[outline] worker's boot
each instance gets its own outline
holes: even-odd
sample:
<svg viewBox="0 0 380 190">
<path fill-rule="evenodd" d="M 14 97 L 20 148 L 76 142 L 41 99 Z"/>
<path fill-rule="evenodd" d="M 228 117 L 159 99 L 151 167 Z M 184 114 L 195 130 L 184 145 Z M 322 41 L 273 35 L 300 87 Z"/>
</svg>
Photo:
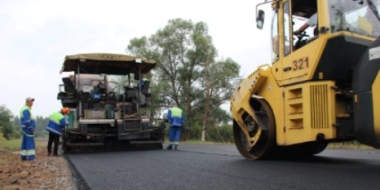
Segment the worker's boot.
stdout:
<svg viewBox="0 0 380 190">
<path fill-rule="evenodd" d="M 172 145 L 170 145 L 165 149 L 169 150 L 172 150 Z"/>
<path fill-rule="evenodd" d="M 177 147 L 179 146 L 175 145 L 174 148 L 174 150 L 177 150 Z"/>
</svg>

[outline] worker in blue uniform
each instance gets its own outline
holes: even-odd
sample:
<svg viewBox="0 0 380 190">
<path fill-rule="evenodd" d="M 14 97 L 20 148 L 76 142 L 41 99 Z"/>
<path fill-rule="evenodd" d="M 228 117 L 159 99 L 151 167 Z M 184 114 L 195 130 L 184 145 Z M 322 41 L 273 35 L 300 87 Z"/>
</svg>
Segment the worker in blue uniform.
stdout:
<svg viewBox="0 0 380 190">
<path fill-rule="evenodd" d="M 28 97 L 24 106 L 21 108 L 20 113 L 20 122 L 22 130 L 22 134 L 21 153 L 21 160 L 24 161 L 34 161 L 35 159 L 35 149 L 34 132 L 36 127 L 35 120 L 32 115 L 31 110 L 32 107 L 35 99 L 30 97 Z"/>
<path fill-rule="evenodd" d="M 140 89 L 144 86 L 145 82 L 149 81 L 147 77 L 146 78 L 146 74 L 142 74 L 142 78 L 139 80 L 138 81 L 136 88 L 138 89 L 139 87 Z"/>
<path fill-rule="evenodd" d="M 58 149 L 59 139 L 62 134 L 62 132 L 66 125 L 67 124 L 65 116 L 66 115 L 69 113 L 69 109 L 64 107 L 59 112 L 55 112 L 50 115 L 48 125 L 46 128 L 46 129 L 49 133 L 49 138 L 47 146 L 48 156 L 50 156 L 51 155 L 52 145 L 54 142 L 53 156 L 59 156 L 58 153 Z"/>
<path fill-rule="evenodd" d="M 142 77 L 137 83 L 136 88 L 137 89 L 139 94 L 138 95 L 139 99 L 138 101 L 140 106 L 147 106 L 145 105 L 149 104 L 149 98 L 146 97 L 146 93 L 148 93 L 149 89 L 144 89 L 144 88 L 149 82 L 148 78 L 145 76 L 148 75 L 144 73 L 143 72 Z M 149 86 L 146 87 L 149 88 Z"/>
<path fill-rule="evenodd" d="M 176 102 L 172 103 L 172 108 L 169 109 L 167 114 L 167 118 L 169 122 L 170 126 L 169 133 L 169 145 L 167 148 L 168 150 L 172 150 L 173 148 L 173 146 L 176 151 L 179 145 L 180 137 L 182 128 L 184 124 L 184 115 L 183 111 L 179 108 L 178 107 L 176 103 L 174 103 Z"/>
</svg>

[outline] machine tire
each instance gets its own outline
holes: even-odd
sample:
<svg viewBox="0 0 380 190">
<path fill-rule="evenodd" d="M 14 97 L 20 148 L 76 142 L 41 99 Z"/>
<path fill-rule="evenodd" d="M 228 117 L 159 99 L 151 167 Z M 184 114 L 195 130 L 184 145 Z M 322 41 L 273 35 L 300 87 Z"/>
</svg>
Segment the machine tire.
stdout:
<svg viewBox="0 0 380 190">
<path fill-rule="evenodd" d="M 248 159 L 252 159 L 253 160 L 269 158 L 274 156 L 273 153 L 276 146 L 275 142 L 276 138 L 275 126 L 275 122 L 273 113 L 269 105 L 266 101 L 262 100 L 258 102 L 259 109 L 255 109 L 256 111 L 255 113 L 257 118 L 262 122 L 264 128 L 256 127 L 252 127 L 249 133 L 257 133 L 259 129 L 261 131 L 260 135 L 257 141 L 249 151 L 248 143 L 246 138 L 236 121 L 233 122 L 233 131 L 235 143 L 236 146 L 241 155 Z M 257 125 L 252 120 L 248 114 L 246 114 L 244 120 L 246 122 L 252 122 L 250 123 L 245 123 L 248 125 Z"/>
<path fill-rule="evenodd" d="M 62 140 L 62 149 L 63 153 L 67 154 L 68 153 L 72 152 L 72 147 L 71 147 L 67 145 L 68 139 L 70 139 L 70 137 L 69 132 L 65 131 L 62 134 L 61 138 Z"/>
<path fill-rule="evenodd" d="M 67 146 L 67 142 L 65 137 L 64 139 L 62 136 L 62 150 L 64 154 L 65 152 L 65 154 L 70 152 L 70 148 Z"/>
<path fill-rule="evenodd" d="M 163 144 L 161 143 L 157 143 L 156 146 L 157 151 L 158 150 L 162 150 L 163 148 Z"/>
<path fill-rule="evenodd" d="M 311 156 L 322 152 L 323 151 L 327 148 L 328 144 L 327 142 L 312 142 L 308 145 L 307 150 L 309 151 L 304 151 L 306 154 L 307 155 Z"/>
<path fill-rule="evenodd" d="M 317 141 L 313 142 L 308 142 L 304 143 L 281 148 L 282 149 L 281 151 L 283 156 L 281 157 L 307 157 L 312 156 L 321 152 L 326 149 L 327 145 L 328 147 L 328 142 L 320 141 Z"/>
</svg>

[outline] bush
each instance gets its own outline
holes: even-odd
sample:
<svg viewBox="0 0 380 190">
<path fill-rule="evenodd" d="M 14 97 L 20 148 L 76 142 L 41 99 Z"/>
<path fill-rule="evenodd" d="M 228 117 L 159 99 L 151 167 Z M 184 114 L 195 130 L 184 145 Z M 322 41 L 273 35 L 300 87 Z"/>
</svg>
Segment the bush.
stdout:
<svg viewBox="0 0 380 190">
<path fill-rule="evenodd" d="M 207 141 L 219 142 L 226 143 L 230 143 L 234 142 L 232 128 L 230 125 L 224 124 L 226 125 L 210 127 L 207 130 L 207 138 L 206 136 Z"/>
<path fill-rule="evenodd" d="M 217 126 L 210 126 L 207 128 L 206 135 L 206 140 L 212 142 L 232 143 L 234 140 L 232 130 L 232 126 L 231 126 L 227 124 L 223 124 L 225 125 Z M 181 136 L 181 141 L 194 140 L 200 140 L 202 135 L 202 128 L 201 124 L 197 123 L 192 123 L 194 124 L 188 125 L 182 129 Z M 166 124 L 166 127 L 164 131 L 166 137 L 169 137 L 169 124 Z"/>
<path fill-rule="evenodd" d="M 14 117 L 9 109 L 2 105 L 0 107 L 0 133 L 2 133 L 2 137 L 3 137 L 8 140 L 9 140 L 14 136 L 16 131 L 15 128 L 15 127 L 12 121 L 13 121 Z"/>
<path fill-rule="evenodd" d="M 0 142 L 5 140 L 5 138 L 4 138 L 2 133 L 0 131 Z"/>
</svg>

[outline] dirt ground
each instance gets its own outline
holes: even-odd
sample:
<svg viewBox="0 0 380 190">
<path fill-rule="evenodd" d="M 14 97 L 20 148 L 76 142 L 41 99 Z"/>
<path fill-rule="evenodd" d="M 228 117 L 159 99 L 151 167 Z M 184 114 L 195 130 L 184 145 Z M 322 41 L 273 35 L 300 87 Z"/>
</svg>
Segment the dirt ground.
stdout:
<svg viewBox="0 0 380 190">
<path fill-rule="evenodd" d="M 11 152 L 4 150 L 0 150 L 0 190 L 22 190 L 26 189 L 35 190 L 48 190 L 52 189 L 61 190 L 72 190 L 76 189 L 75 179 L 72 174 L 67 161 L 62 156 L 58 157 L 48 157 L 45 148 L 40 147 L 36 151 L 36 160 L 32 162 L 26 161 L 22 162 L 20 158 L 20 152 Z"/>
</svg>

